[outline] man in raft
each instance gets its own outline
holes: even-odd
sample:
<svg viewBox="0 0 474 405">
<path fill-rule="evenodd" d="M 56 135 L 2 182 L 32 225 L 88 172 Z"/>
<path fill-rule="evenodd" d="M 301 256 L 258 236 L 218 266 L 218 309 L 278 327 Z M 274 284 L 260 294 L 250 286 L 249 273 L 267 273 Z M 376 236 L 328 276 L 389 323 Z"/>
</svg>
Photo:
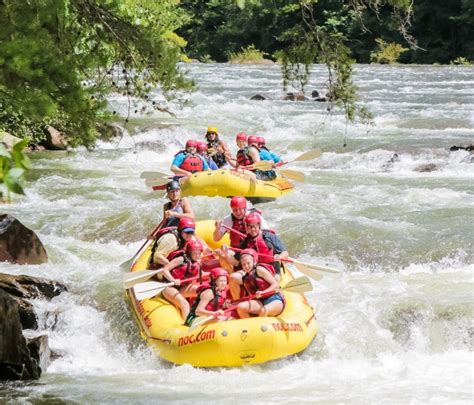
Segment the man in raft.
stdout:
<svg viewBox="0 0 474 405">
<path fill-rule="evenodd" d="M 275 272 L 279 277 L 281 265 L 279 260 L 288 258 L 289 254 L 281 240 L 276 234 L 269 230 L 261 230 L 261 217 L 256 213 L 251 213 L 245 217 L 245 224 L 247 231 L 247 235 L 240 243 L 239 249 L 246 249 L 250 248 L 256 251 L 258 255 L 258 262 L 271 265 Z M 223 245 L 220 251 L 221 258 L 234 267 L 239 266 L 240 256 L 240 252 L 233 254 L 227 246 Z M 242 278 L 242 274 L 238 271 L 231 274 L 231 284 L 230 289 L 233 299 L 240 299 L 240 289 L 235 288 L 236 283 L 241 284 Z"/>
<path fill-rule="evenodd" d="M 258 253 L 252 249 L 244 249 L 241 253 L 240 258 L 240 262 L 242 269 L 238 272 L 242 274 L 240 279 L 232 277 L 230 281 L 231 290 L 237 291 L 240 297 L 240 290 L 243 286 L 246 295 L 256 295 L 255 299 L 242 302 L 237 306 L 237 312 L 240 318 L 247 318 L 251 315 L 266 316 L 276 316 L 282 313 L 285 303 L 283 295 L 277 291 L 279 288 L 279 283 L 274 275 L 274 270 L 271 265 L 263 263 L 258 263 L 259 259 Z"/>
<path fill-rule="evenodd" d="M 210 156 L 216 164 L 219 169 L 227 164 L 227 159 L 231 156 L 230 150 L 227 145 L 223 140 L 219 139 L 218 130 L 216 127 L 209 126 L 205 135 L 206 141 L 207 139 L 208 152 Z"/>
<path fill-rule="evenodd" d="M 245 197 L 237 196 L 233 196 L 230 201 L 231 214 L 228 215 L 221 220 L 215 222 L 215 229 L 213 235 L 214 241 L 219 242 L 229 231 L 230 241 L 230 246 L 233 247 L 238 248 L 243 238 L 239 233 L 246 235 L 245 216 L 251 213 L 257 213 L 261 218 L 262 229 L 269 229 L 269 226 L 263 218 L 260 211 L 254 208 L 250 208 Z M 233 228 L 236 232 L 231 232 L 228 228 Z"/>
<path fill-rule="evenodd" d="M 203 245 L 197 239 L 191 239 L 186 245 L 184 249 L 173 252 L 169 257 L 169 263 L 162 268 L 163 272 L 157 276 L 159 281 L 165 281 L 174 282 L 176 286 L 168 287 L 161 293 L 167 300 L 180 309 L 184 321 L 189 316 L 190 306 L 186 298 L 196 297 L 199 284 L 189 282 L 181 287 L 181 280 L 192 278 L 200 279 L 203 275 L 201 265 L 201 257 L 203 249 Z"/>
<path fill-rule="evenodd" d="M 184 217 L 180 219 L 177 227 L 170 227 L 161 229 L 157 236 L 157 238 L 152 247 L 151 251 L 149 269 L 157 269 L 166 265 L 170 262 L 170 254 L 178 250 L 182 250 L 188 241 L 189 242 L 193 238 L 195 231 L 195 222 L 193 218 Z"/>
<path fill-rule="evenodd" d="M 189 200 L 185 197 L 181 198 L 181 188 L 179 182 L 175 180 L 171 180 L 166 186 L 166 190 L 169 201 L 163 205 L 163 218 L 160 224 L 160 228 L 177 227 L 181 218 L 189 218 L 194 219 L 194 213 Z"/>
<path fill-rule="evenodd" d="M 229 279 L 229 273 L 218 266 L 210 271 L 210 283 L 202 283 L 197 289 L 197 297 L 190 309 L 190 311 L 185 323 L 189 327 L 197 316 L 206 316 L 213 315 L 217 317 L 224 315 L 223 307 L 225 306 L 227 299 L 227 295 Z"/>
<path fill-rule="evenodd" d="M 188 140 L 185 145 L 185 149 L 177 153 L 174 157 L 174 159 L 171 165 L 170 170 L 178 176 L 189 176 L 194 173 L 207 170 L 211 170 L 208 165 L 204 158 L 197 153 L 197 141 L 193 140 Z"/>
</svg>

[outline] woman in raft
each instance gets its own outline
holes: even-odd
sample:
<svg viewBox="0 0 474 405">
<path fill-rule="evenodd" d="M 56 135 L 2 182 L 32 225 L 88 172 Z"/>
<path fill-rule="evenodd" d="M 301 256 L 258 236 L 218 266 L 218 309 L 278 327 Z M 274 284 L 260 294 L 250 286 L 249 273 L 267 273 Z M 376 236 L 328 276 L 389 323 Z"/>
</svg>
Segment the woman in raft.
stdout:
<svg viewBox="0 0 474 405">
<path fill-rule="evenodd" d="M 240 289 L 243 287 L 246 295 L 256 295 L 255 299 L 247 301 L 241 302 L 237 308 L 237 312 L 240 318 L 247 318 L 252 315 L 263 316 L 276 316 L 282 313 L 285 303 L 283 295 L 277 291 L 280 285 L 275 277 L 275 270 L 270 264 L 262 263 L 258 263 L 258 253 L 252 249 L 245 249 L 241 252 L 240 261 L 242 269 L 234 273 L 242 273 L 237 277 L 231 277 L 229 286 Z"/>
<path fill-rule="evenodd" d="M 185 324 L 190 326 L 195 318 L 199 316 L 206 316 L 213 315 L 217 317 L 225 315 L 223 309 L 227 301 L 227 297 L 229 277 L 229 273 L 218 266 L 210 271 L 210 283 L 204 283 L 199 286 L 197 290 L 197 297 L 191 308 L 190 312 L 186 320 Z"/>
<path fill-rule="evenodd" d="M 163 297 L 179 308 L 184 321 L 188 317 L 190 310 L 190 305 L 186 298 L 196 297 L 199 284 L 191 283 L 181 286 L 181 280 L 196 277 L 202 278 L 203 274 L 201 264 L 201 258 L 203 247 L 200 241 L 193 239 L 186 243 L 185 250 L 177 250 L 169 256 L 173 256 L 168 264 L 163 267 L 163 272 L 157 278 L 161 281 L 167 280 L 175 283 L 176 286 L 168 287 L 162 292 Z"/>
</svg>

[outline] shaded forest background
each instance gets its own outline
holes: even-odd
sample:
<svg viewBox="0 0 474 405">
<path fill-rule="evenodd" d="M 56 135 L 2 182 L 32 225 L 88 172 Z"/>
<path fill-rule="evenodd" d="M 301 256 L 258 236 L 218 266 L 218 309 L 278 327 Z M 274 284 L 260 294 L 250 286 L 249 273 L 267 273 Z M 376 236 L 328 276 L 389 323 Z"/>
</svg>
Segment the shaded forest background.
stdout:
<svg viewBox="0 0 474 405">
<path fill-rule="evenodd" d="M 258 49 L 268 54 L 267 58 L 275 58 L 274 52 L 286 47 L 292 40 L 292 29 L 302 19 L 299 10 L 292 6 L 293 1 L 283 0 L 272 0 L 246 1 L 244 9 L 239 8 L 238 2 L 223 0 L 182 0 L 179 5 L 191 15 L 188 23 L 176 32 L 188 41 L 185 51 L 189 57 L 203 61 L 227 62 L 231 55 L 252 44 Z M 430 64 L 434 63 L 447 64 L 459 57 L 463 57 L 470 61 L 474 61 L 474 0 L 416 0 L 413 5 L 413 17 L 411 26 L 407 27 L 411 35 L 416 39 L 419 49 L 404 52 L 399 59 L 400 63 Z M 380 9 L 378 16 L 373 13 L 364 13 L 362 20 L 350 15 L 352 11 L 343 0 L 319 0 L 315 6 L 314 19 L 321 24 L 330 20 L 348 39 L 347 44 L 352 52 L 352 57 L 359 63 L 370 63 L 370 54 L 376 47 L 375 39 L 380 38 L 386 41 L 407 45 L 401 33 L 394 28 L 390 16 L 393 10 L 386 6 Z M 340 12 L 347 6 L 346 19 Z"/>
</svg>

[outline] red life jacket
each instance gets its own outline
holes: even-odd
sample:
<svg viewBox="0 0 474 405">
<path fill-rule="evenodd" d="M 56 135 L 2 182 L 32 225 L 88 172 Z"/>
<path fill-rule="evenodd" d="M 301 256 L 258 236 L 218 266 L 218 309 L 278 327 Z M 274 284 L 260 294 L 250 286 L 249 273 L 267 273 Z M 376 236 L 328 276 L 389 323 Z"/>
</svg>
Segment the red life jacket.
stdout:
<svg viewBox="0 0 474 405">
<path fill-rule="evenodd" d="M 170 273 L 176 279 L 180 279 L 180 280 L 197 276 L 201 276 L 201 266 L 199 262 L 193 262 L 185 255 L 183 251 L 176 251 L 171 253 L 168 257 L 169 261 L 177 257 L 182 256 L 184 260 L 183 264 L 172 269 Z"/>
<path fill-rule="evenodd" d="M 246 230 L 245 221 L 244 223 L 245 216 L 240 220 L 236 218 L 233 214 L 231 214 L 232 222 L 232 228 L 237 231 L 241 233 L 246 234 Z M 229 232 L 230 234 L 230 243 L 231 247 L 239 247 L 241 242 L 241 241 L 245 238 L 240 236 L 235 232 Z"/>
<path fill-rule="evenodd" d="M 270 264 L 274 262 L 273 256 L 274 254 L 273 247 L 268 245 L 265 240 L 264 236 L 267 231 L 265 230 L 255 238 L 252 238 L 248 236 L 243 240 L 244 248 L 249 248 L 254 249 L 257 253 L 261 254 L 258 261 L 260 263 L 266 263 Z M 267 257 L 263 256 L 264 255 L 269 256 Z"/>
<path fill-rule="evenodd" d="M 271 284 L 264 279 L 258 276 L 256 270 L 256 265 L 250 272 L 245 274 L 242 279 L 244 287 L 248 295 L 256 294 L 256 291 L 262 291 L 268 288 Z M 258 265 L 267 269 L 273 276 L 274 270 L 272 266 L 268 264 L 259 263 Z"/>
<path fill-rule="evenodd" d="M 201 299 L 201 295 L 204 291 L 208 289 L 212 289 L 214 296 L 214 298 L 206 305 L 205 309 L 208 311 L 216 311 L 222 308 L 226 300 L 227 296 L 227 287 L 222 291 L 217 291 L 217 289 L 213 289 L 209 283 L 204 283 L 198 288 L 197 292 L 198 296 L 196 300 L 197 301 L 196 305 L 196 309 Z"/>
<path fill-rule="evenodd" d="M 203 163 L 201 157 L 193 154 L 186 154 L 186 156 L 183 162 L 180 167 L 180 168 L 189 172 L 194 173 L 203 171 Z"/>
<path fill-rule="evenodd" d="M 247 209 L 244 217 L 240 220 L 236 218 L 233 214 L 231 214 L 232 222 L 232 228 L 237 231 L 245 235 L 246 234 L 245 216 L 247 215 L 251 213 L 257 213 L 261 216 L 262 215 L 261 211 L 255 208 L 250 208 L 252 209 Z M 230 243 L 231 247 L 240 247 L 240 244 L 244 237 L 240 236 L 235 232 L 230 232 Z"/>
<path fill-rule="evenodd" d="M 249 148 L 245 147 L 246 148 L 241 149 L 237 152 L 236 159 L 239 166 L 248 166 L 253 164 L 253 159 L 249 156 L 248 152 Z"/>
</svg>

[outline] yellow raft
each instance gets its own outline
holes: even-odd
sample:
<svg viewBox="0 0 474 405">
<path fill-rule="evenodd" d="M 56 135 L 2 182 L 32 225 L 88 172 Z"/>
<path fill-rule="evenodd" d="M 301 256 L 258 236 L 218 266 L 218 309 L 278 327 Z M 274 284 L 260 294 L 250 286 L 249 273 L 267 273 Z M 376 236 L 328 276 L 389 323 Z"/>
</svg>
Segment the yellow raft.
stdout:
<svg viewBox="0 0 474 405">
<path fill-rule="evenodd" d="M 279 197 L 293 191 L 294 187 L 288 180 L 280 176 L 271 181 L 266 181 L 258 180 L 252 183 L 243 173 L 228 169 L 199 172 L 194 174 L 182 182 L 181 187 L 181 194 L 184 196 L 220 196 L 225 197 L 236 196 L 274 198 Z"/>
<path fill-rule="evenodd" d="M 285 292 L 286 306 L 282 314 L 277 317 L 258 317 L 207 324 L 191 331 L 185 326 L 178 310 L 171 304 L 160 296 L 139 301 L 135 297 L 132 288 L 128 293 L 132 307 L 141 329 L 141 335 L 160 357 L 175 364 L 188 364 L 200 367 L 231 367 L 262 363 L 292 355 L 302 351 L 311 343 L 318 331 L 313 310 L 302 294 Z M 212 240 L 213 220 L 197 222 L 197 234 L 213 248 L 218 247 Z M 147 247 L 132 266 L 131 271 L 140 270 L 146 268 L 150 253 L 150 247 Z M 283 269 L 281 285 L 285 285 L 293 279 L 290 265 Z"/>
</svg>

